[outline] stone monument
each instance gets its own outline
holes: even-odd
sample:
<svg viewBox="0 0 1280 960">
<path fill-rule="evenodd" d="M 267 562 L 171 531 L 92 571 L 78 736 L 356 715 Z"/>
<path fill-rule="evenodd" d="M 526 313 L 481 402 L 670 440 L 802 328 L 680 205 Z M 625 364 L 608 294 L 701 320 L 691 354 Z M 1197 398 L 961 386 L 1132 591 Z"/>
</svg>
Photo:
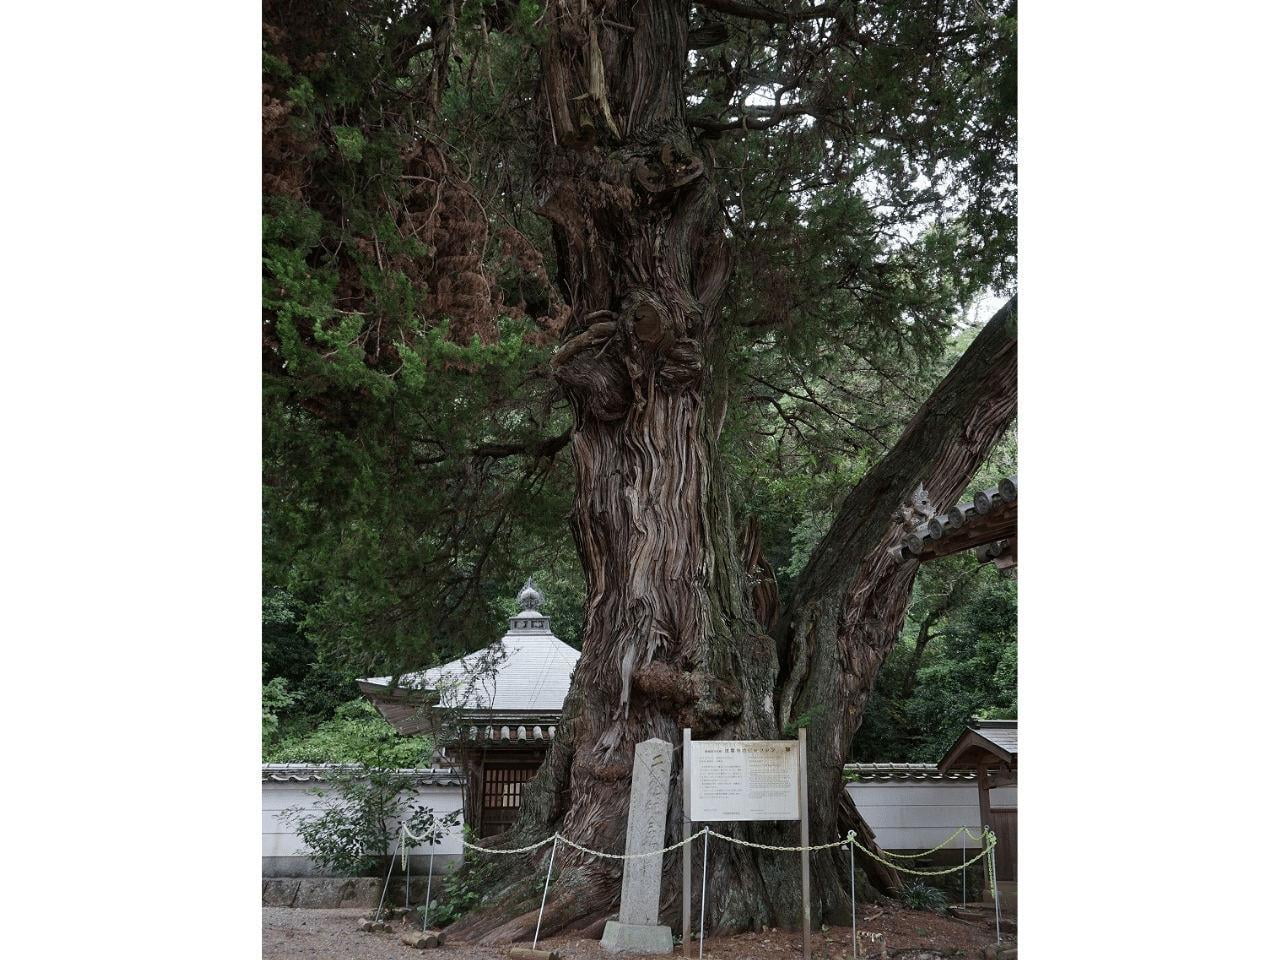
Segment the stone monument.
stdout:
<svg viewBox="0 0 1280 960">
<path fill-rule="evenodd" d="M 621 906 L 618 920 L 606 923 L 601 943 L 607 951 L 646 954 L 670 954 L 675 943 L 669 926 L 658 924 L 661 876 L 663 856 L 655 856 L 624 860 Z M 655 737 L 635 747 L 625 853 L 630 855 L 660 850 L 664 845 L 673 745 Z"/>
</svg>

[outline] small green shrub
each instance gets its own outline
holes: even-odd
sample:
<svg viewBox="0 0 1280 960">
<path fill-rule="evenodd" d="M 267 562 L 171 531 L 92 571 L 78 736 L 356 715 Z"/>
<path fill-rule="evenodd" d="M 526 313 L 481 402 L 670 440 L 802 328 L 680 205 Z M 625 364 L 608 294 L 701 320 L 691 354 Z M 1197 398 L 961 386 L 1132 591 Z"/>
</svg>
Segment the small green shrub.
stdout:
<svg viewBox="0 0 1280 960">
<path fill-rule="evenodd" d="M 413 801 L 413 778 L 392 770 L 358 767 L 353 769 L 334 771 L 325 787 L 312 791 L 324 797 L 317 808 L 290 807 L 282 813 L 283 820 L 296 824 L 297 833 L 319 864 L 339 875 L 354 876 L 379 875 L 388 865 L 388 852 L 403 823 L 415 836 L 432 837 L 439 843 L 445 832 L 459 822 L 462 811 L 456 810 L 441 816 Z"/>
<path fill-rule="evenodd" d="M 944 892 L 938 888 L 916 881 L 904 886 L 899 897 L 909 909 L 939 913 L 944 913 L 947 905 L 947 898 Z"/>
<path fill-rule="evenodd" d="M 451 924 L 481 902 L 492 882 L 495 870 L 499 865 L 494 857 L 480 860 L 468 860 L 445 876 L 440 894 L 432 897 L 432 904 L 428 905 L 426 919 L 429 926 L 441 928 Z M 474 840 L 469 828 L 464 828 L 464 835 L 469 840 Z"/>
</svg>

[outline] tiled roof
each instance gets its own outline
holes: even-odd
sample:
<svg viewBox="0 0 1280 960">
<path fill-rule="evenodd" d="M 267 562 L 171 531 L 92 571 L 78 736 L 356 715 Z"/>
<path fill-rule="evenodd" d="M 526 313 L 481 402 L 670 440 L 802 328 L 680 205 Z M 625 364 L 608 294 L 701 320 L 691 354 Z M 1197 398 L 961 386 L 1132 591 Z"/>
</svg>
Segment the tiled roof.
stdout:
<svg viewBox="0 0 1280 960">
<path fill-rule="evenodd" d="M 971 718 L 966 727 L 938 764 L 939 770 L 946 771 L 956 768 L 965 769 L 975 766 L 987 766 L 998 764 L 1011 770 L 1016 768 L 1018 752 L 1017 745 L 1017 719 L 983 720 Z"/>
<path fill-rule="evenodd" d="M 514 723 L 502 724 L 470 725 L 462 730 L 463 739 L 471 740 L 510 741 L 548 741 L 555 738 L 557 726 L 539 724 L 529 725 Z"/>
<path fill-rule="evenodd" d="M 535 610 L 525 610 L 510 620 L 510 629 L 496 644 L 442 666 L 402 676 L 398 686 L 412 690 L 433 691 L 439 695 L 441 706 L 503 714 L 522 711 L 558 714 L 561 710 L 580 653 L 553 635 L 546 617 Z M 365 684 L 390 688 L 391 676 L 362 679 Z"/>
<path fill-rule="evenodd" d="M 981 736 L 1015 756 L 1018 752 L 1018 733 L 1016 720 L 970 720 L 969 727 Z"/>
<path fill-rule="evenodd" d="M 361 767 L 349 764 L 274 763 L 262 765 L 262 781 L 293 782 L 325 781 L 335 773 L 360 771 Z M 434 768 L 407 768 L 396 770 L 398 774 L 410 777 L 417 782 L 439 785 L 465 785 L 464 774 L 454 770 Z"/>
<path fill-rule="evenodd" d="M 973 770 L 940 772 L 936 765 L 923 763 L 900 763 L 879 762 L 875 763 L 851 763 L 844 766 L 845 775 L 856 774 L 858 782 L 881 781 L 911 781 L 960 782 L 973 780 L 977 777 Z"/>
<path fill-rule="evenodd" d="M 896 550 L 898 558 L 903 561 L 941 556 L 972 546 L 984 548 L 978 559 L 983 562 L 995 559 L 1005 552 L 1006 539 L 1016 536 L 1016 504 L 1018 493 L 1018 479 L 1016 475 L 1001 479 L 997 486 L 977 493 L 970 504 L 959 503 L 943 513 L 935 513 L 922 492 L 918 493 L 912 517 L 928 516 L 924 523 L 914 524 Z"/>
</svg>

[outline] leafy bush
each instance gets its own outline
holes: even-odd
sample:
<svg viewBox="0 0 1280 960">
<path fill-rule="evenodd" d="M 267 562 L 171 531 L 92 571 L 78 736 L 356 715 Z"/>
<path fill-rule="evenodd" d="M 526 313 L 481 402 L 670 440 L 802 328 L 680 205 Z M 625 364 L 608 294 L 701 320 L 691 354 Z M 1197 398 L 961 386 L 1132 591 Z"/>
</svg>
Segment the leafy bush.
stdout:
<svg viewBox="0 0 1280 960">
<path fill-rule="evenodd" d="M 276 735 L 279 728 L 279 713 L 298 701 L 298 695 L 289 690 L 286 678 L 276 677 L 263 685 L 261 701 L 262 711 L 262 740 L 264 755 L 268 749 L 268 745 Z"/>
<path fill-rule="evenodd" d="M 495 864 L 488 862 L 480 864 L 468 863 L 446 875 L 443 880 L 441 894 L 428 905 L 426 918 L 428 926 L 439 928 L 447 926 L 466 913 L 481 901 L 489 879 L 487 875 Z"/>
<path fill-rule="evenodd" d="M 470 857 L 458 868 L 446 875 L 441 886 L 442 891 L 438 898 L 434 895 L 426 917 L 429 926 L 442 927 L 450 924 L 485 901 L 486 895 L 501 887 L 497 881 L 501 874 L 500 857 Z M 527 896 L 533 898 L 541 894 L 546 873 L 540 867 L 532 870 L 524 879 L 528 883 Z M 464 836 L 473 843 L 476 839 L 470 828 L 464 827 Z M 554 888 L 555 877 L 551 881 Z"/>
<path fill-rule="evenodd" d="M 379 875 L 388 865 L 389 850 L 402 825 L 418 836 L 435 839 L 438 844 L 445 832 L 460 821 L 460 809 L 441 816 L 413 801 L 413 779 L 394 770 L 362 767 L 356 769 L 335 771 L 325 787 L 312 791 L 324 798 L 317 808 L 291 807 L 282 813 L 284 821 L 294 823 L 298 834 L 321 866 L 339 875 L 354 876 Z"/>
<path fill-rule="evenodd" d="M 378 713 L 375 707 L 365 699 L 357 698 L 338 707 L 331 719 L 323 722 L 315 729 L 300 736 L 284 737 L 264 749 L 264 762 L 319 763 L 350 763 L 367 765 L 372 768 L 401 768 L 429 765 L 432 751 L 430 742 L 419 736 L 400 736 Z"/>
<path fill-rule="evenodd" d="M 905 885 L 901 891 L 900 898 L 904 904 L 911 909 L 939 913 L 944 912 L 947 905 L 947 897 L 942 890 L 917 881 Z"/>
</svg>

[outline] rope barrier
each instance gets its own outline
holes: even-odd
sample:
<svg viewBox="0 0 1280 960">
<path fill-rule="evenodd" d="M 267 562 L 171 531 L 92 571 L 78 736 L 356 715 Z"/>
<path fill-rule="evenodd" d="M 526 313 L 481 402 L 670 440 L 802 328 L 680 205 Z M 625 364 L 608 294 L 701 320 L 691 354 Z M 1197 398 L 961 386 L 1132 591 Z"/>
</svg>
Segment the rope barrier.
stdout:
<svg viewBox="0 0 1280 960">
<path fill-rule="evenodd" d="M 507 849 L 488 848 L 470 842 L 463 838 L 458 838 L 465 848 L 482 853 L 498 855 L 512 855 L 532 852 L 550 843 L 557 841 L 582 852 L 596 857 L 620 860 L 633 860 L 662 855 L 678 849 L 696 839 L 700 834 L 695 834 L 688 840 L 682 840 L 662 849 L 635 854 L 617 854 L 594 850 L 579 844 L 562 835 L 558 832 L 542 840 L 523 847 Z M 409 838 L 423 841 L 405 828 L 404 832 Z"/>
<path fill-rule="evenodd" d="M 862 845 L 851 831 L 843 838 L 824 844 L 800 846 L 771 845 L 741 839 L 723 834 L 705 826 L 699 832 L 659 850 L 633 854 L 617 854 L 594 850 L 570 840 L 558 832 L 544 839 L 522 847 L 507 849 L 484 848 L 461 838 L 462 846 L 481 853 L 497 855 L 512 855 L 533 852 L 550 843 L 559 842 L 590 856 L 624 861 L 664 855 L 695 841 L 700 836 L 705 834 L 736 845 L 775 852 L 793 853 L 819 851 L 852 845 L 865 854 L 883 865 L 900 872 L 918 876 L 941 876 L 959 871 L 985 859 L 993 865 L 990 874 L 994 878 L 994 848 L 996 841 L 994 834 L 988 831 L 973 840 L 985 839 L 986 843 L 975 856 L 954 867 L 926 871 L 910 868 L 886 858 L 893 855 L 887 853 L 883 856 Z M 967 828 L 963 826 L 940 846 L 922 853 L 896 856 L 903 857 L 920 857 L 940 849 L 962 832 L 972 837 Z M 426 838 L 417 836 L 402 826 L 403 836 L 423 843 Z M 408 858 L 402 837 L 402 862 Z M 995 887 L 993 878 L 992 885 L 994 897 Z"/>
<path fill-rule="evenodd" d="M 966 826 L 962 826 L 951 835 L 935 847 L 928 850 L 915 853 L 895 853 L 887 850 L 882 852 L 887 856 L 896 859 L 915 859 L 922 858 L 945 848 L 948 844 L 962 833 L 966 835 L 968 839 L 979 843 L 982 839 L 981 834 L 975 836 Z"/>
<path fill-rule="evenodd" d="M 988 836 L 989 845 L 980 850 L 977 855 L 955 867 L 926 871 L 909 868 L 880 856 L 868 849 L 858 842 L 851 831 L 847 840 L 858 848 L 857 849 L 878 862 L 899 872 L 919 876 L 940 876 L 960 871 L 989 856 L 994 863 L 994 854 L 995 838 L 993 833 Z"/>
<path fill-rule="evenodd" d="M 988 875 L 990 881 L 995 912 L 996 930 L 996 943 L 1001 943 L 1001 914 L 999 893 L 996 872 L 996 864 L 994 851 L 996 839 L 994 834 L 988 826 L 984 830 L 990 841 L 988 848 L 989 857 L 988 866 Z"/>
<path fill-rule="evenodd" d="M 717 832 L 708 828 L 703 828 L 711 835 L 728 842 L 743 846 L 777 852 L 795 852 L 814 851 L 846 846 L 847 838 L 837 840 L 827 844 L 803 846 L 784 846 L 763 844 L 731 837 Z"/>
<path fill-rule="evenodd" d="M 480 846 L 460 838 L 463 847 L 485 854 L 510 855 L 534 852 L 549 843 L 553 844 L 533 941 L 536 950 L 558 842 L 591 856 L 624 861 L 664 855 L 691 843 L 701 835 L 704 845 L 701 906 L 699 924 L 699 959 L 703 953 L 705 922 L 707 860 L 710 837 L 750 848 L 787 853 L 820 851 L 840 847 L 850 850 L 851 906 L 851 926 L 854 956 L 857 957 L 856 849 L 891 869 L 916 876 L 933 877 L 963 871 L 981 859 L 986 866 L 995 905 L 997 942 L 1001 941 L 999 893 L 995 873 L 995 833 L 985 826 L 980 837 L 974 837 L 967 827 L 962 827 L 935 848 L 919 853 L 881 856 L 862 845 L 851 829 L 844 838 L 829 843 L 804 846 L 769 845 L 740 839 L 720 833 L 705 825 L 699 832 L 660 850 L 636 854 L 615 854 L 593 850 L 568 839 L 559 833 L 523 847 L 507 849 L 493 849 Z M 985 841 L 977 855 L 955 867 L 926 871 L 910 868 L 886 858 L 892 856 L 902 859 L 919 858 L 943 848 L 962 832 L 971 839 Z M 437 836 L 420 837 L 401 824 L 399 853 L 403 870 L 406 874 L 406 904 L 408 904 L 408 840 L 419 842 L 431 841 L 433 855 Z M 393 854 L 377 912 L 380 918 L 395 860 Z M 432 868 L 428 866 L 428 897 L 424 906 L 424 930 L 430 907 L 430 888 Z"/>
<path fill-rule="evenodd" d="M 674 851 L 692 842 L 697 838 L 698 834 L 694 834 L 687 840 L 682 840 L 660 850 L 634 854 L 615 854 L 598 851 L 582 846 L 557 833 L 555 836 L 562 842 L 571 847 L 585 853 L 599 857 L 618 860 L 632 860 L 661 855 Z"/>
<path fill-rule="evenodd" d="M 514 855 L 531 852 L 557 840 L 558 834 L 553 835 L 535 843 L 520 848 L 502 849 L 488 848 L 471 843 L 461 838 L 461 843 L 465 848 L 488 854 L 499 855 Z"/>
</svg>

